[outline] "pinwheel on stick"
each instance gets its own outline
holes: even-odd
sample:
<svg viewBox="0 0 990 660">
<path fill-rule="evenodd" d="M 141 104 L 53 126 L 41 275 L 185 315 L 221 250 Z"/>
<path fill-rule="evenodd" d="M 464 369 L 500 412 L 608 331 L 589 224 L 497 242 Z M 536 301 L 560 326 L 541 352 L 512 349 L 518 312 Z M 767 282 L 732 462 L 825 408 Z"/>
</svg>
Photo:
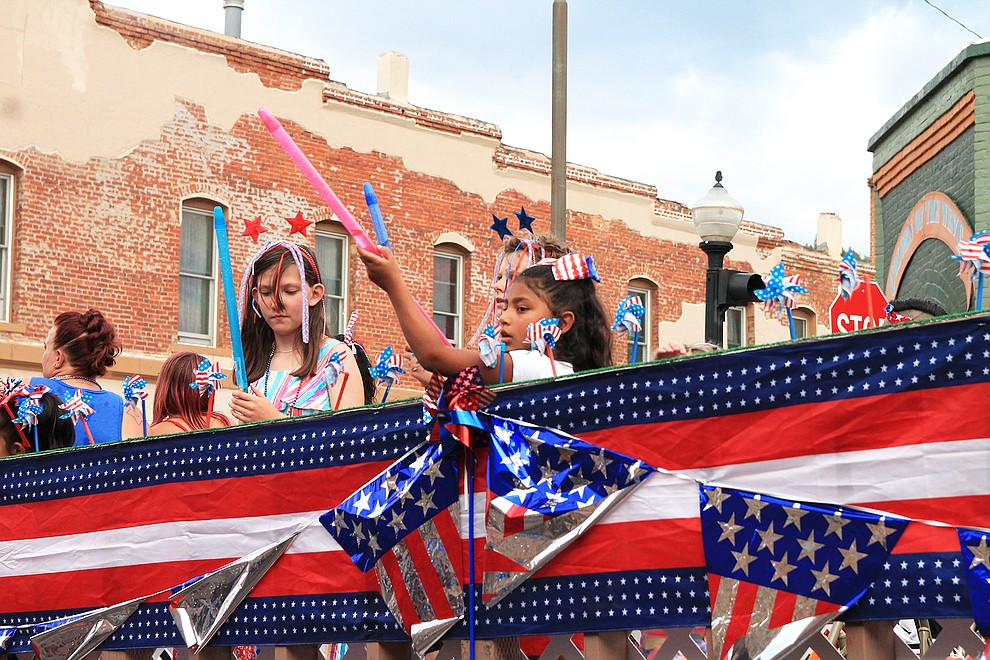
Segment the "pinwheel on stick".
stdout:
<svg viewBox="0 0 990 660">
<path fill-rule="evenodd" d="M 214 403 L 215 391 L 222 388 L 220 381 L 227 377 L 221 372 L 219 363 L 211 363 L 207 358 L 203 358 L 194 372 L 194 380 L 189 384 L 190 388 L 199 390 L 200 394 L 208 394 L 209 398 L 207 415 L 211 417 L 214 409 Z"/>
<path fill-rule="evenodd" d="M 642 329 L 641 321 L 645 314 L 645 308 L 639 295 L 628 295 L 619 305 L 611 329 L 619 333 L 632 336 L 632 345 L 630 363 L 635 363 L 637 359 L 637 349 L 639 334 Z"/>
<path fill-rule="evenodd" d="M 541 318 L 535 323 L 530 323 L 527 328 L 527 337 L 531 346 L 530 350 L 536 350 L 549 357 L 551 364 L 553 375 L 557 375 L 556 367 L 553 352 L 557 341 L 561 335 L 559 327 L 559 319 L 555 318 Z"/>
<path fill-rule="evenodd" d="M 138 374 L 134 374 L 125 378 L 123 385 L 123 396 L 126 405 L 133 407 L 136 411 L 139 401 L 141 408 L 143 435 L 147 437 L 147 426 L 146 401 L 148 394 L 144 391 L 148 384 L 147 381 Z"/>
<path fill-rule="evenodd" d="M 970 281 L 977 280 L 977 291 L 976 298 L 978 310 L 982 310 L 982 305 L 984 281 L 984 275 L 990 272 L 990 231 L 983 231 L 972 235 L 969 240 L 961 241 L 957 244 L 958 255 L 951 258 L 960 262 L 959 276 Z"/>
<path fill-rule="evenodd" d="M 378 381 L 386 384 L 386 389 L 382 398 L 382 403 L 386 402 L 392 385 L 399 380 L 399 374 L 405 374 L 403 366 L 403 356 L 395 353 L 390 345 L 383 350 L 379 355 L 375 365 L 370 368 L 370 375 Z"/>
<path fill-rule="evenodd" d="M 71 419 L 74 424 L 81 422 L 90 444 L 96 444 L 87 422 L 88 417 L 96 411 L 89 405 L 90 396 L 83 394 L 82 390 L 78 389 L 65 403 L 60 405 L 59 408 L 67 412 L 60 416 L 61 419 Z"/>
<path fill-rule="evenodd" d="M 753 292 L 763 302 L 765 314 L 773 314 L 776 307 L 776 316 L 779 317 L 786 310 L 788 319 L 791 339 L 796 339 L 792 310 L 796 303 L 795 295 L 808 293 L 807 289 L 800 285 L 800 275 L 785 275 L 784 265 L 781 263 L 774 267 L 767 278 L 765 288 Z"/>
</svg>

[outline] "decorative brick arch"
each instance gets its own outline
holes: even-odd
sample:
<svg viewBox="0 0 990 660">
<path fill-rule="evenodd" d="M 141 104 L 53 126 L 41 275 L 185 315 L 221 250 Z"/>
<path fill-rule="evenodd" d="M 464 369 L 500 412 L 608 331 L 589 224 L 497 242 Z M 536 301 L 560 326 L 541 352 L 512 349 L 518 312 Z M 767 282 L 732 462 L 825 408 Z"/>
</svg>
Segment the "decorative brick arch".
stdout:
<svg viewBox="0 0 990 660">
<path fill-rule="evenodd" d="M 945 243 L 954 254 L 958 254 L 957 245 L 959 241 L 968 239 L 974 232 L 960 210 L 948 196 L 940 192 L 929 192 L 920 199 L 909 213 L 894 245 L 884 287 L 885 295 L 890 299 L 894 298 L 913 255 L 924 240 L 932 239 Z M 970 304 L 972 293 L 972 284 L 968 281 L 963 281 L 966 293 L 967 308 Z"/>
</svg>

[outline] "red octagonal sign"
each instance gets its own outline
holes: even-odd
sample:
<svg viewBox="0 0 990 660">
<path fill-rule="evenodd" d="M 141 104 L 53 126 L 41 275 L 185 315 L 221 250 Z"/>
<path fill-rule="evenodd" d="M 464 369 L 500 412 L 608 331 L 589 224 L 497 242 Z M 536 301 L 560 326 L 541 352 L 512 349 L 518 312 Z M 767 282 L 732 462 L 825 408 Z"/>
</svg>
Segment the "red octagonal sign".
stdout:
<svg viewBox="0 0 990 660">
<path fill-rule="evenodd" d="M 844 299 L 839 293 L 830 306 L 829 311 L 832 332 L 836 333 L 853 331 L 885 324 L 886 320 L 886 315 L 884 311 L 887 301 L 880 287 L 873 281 L 861 281 L 858 288 L 854 290 L 849 299 Z"/>
</svg>

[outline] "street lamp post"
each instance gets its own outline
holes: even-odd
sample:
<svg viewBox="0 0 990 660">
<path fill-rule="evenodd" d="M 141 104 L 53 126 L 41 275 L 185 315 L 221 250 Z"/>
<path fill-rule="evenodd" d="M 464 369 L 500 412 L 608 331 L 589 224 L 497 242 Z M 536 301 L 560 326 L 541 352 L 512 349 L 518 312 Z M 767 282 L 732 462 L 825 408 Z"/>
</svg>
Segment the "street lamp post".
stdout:
<svg viewBox="0 0 990 660">
<path fill-rule="evenodd" d="M 705 341 L 719 347 L 723 345 L 723 327 L 725 312 L 729 307 L 757 301 L 753 291 L 763 287 L 763 280 L 757 275 L 723 269 L 724 257 L 733 247 L 732 240 L 738 230 L 744 214 L 744 209 L 721 185 L 722 176 L 720 171 L 715 173 L 716 183 L 708 193 L 690 208 L 697 233 L 702 240 L 699 246 L 708 256 L 706 279 Z"/>
</svg>

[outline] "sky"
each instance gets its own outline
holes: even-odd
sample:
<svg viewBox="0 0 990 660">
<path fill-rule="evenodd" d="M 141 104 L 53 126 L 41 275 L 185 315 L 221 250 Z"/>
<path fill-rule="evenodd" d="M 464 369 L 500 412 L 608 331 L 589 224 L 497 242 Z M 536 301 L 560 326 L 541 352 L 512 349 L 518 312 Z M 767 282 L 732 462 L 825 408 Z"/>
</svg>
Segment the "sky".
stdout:
<svg viewBox="0 0 990 660">
<path fill-rule="evenodd" d="M 990 1 L 976 0 L 568 0 L 567 160 L 610 175 L 656 186 L 658 197 L 690 205 L 711 189 L 716 169 L 723 171 L 725 189 L 746 208 L 745 219 L 783 229 L 788 240 L 813 243 L 818 213 L 833 212 L 843 219 L 843 245 L 869 254 L 869 139 L 933 77 L 970 43 L 990 38 Z M 377 92 L 376 58 L 384 51 L 400 51 L 410 59 L 409 102 L 417 106 L 462 115 L 498 125 L 505 144 L 551 155 L 552 0 L 245 0 L 241 38 L 327 61 L 331 78 L 361 92 Z M 222 33 L 224 24 L 223 0 L 118 0 L 108 3 Z"/>
</svg>

